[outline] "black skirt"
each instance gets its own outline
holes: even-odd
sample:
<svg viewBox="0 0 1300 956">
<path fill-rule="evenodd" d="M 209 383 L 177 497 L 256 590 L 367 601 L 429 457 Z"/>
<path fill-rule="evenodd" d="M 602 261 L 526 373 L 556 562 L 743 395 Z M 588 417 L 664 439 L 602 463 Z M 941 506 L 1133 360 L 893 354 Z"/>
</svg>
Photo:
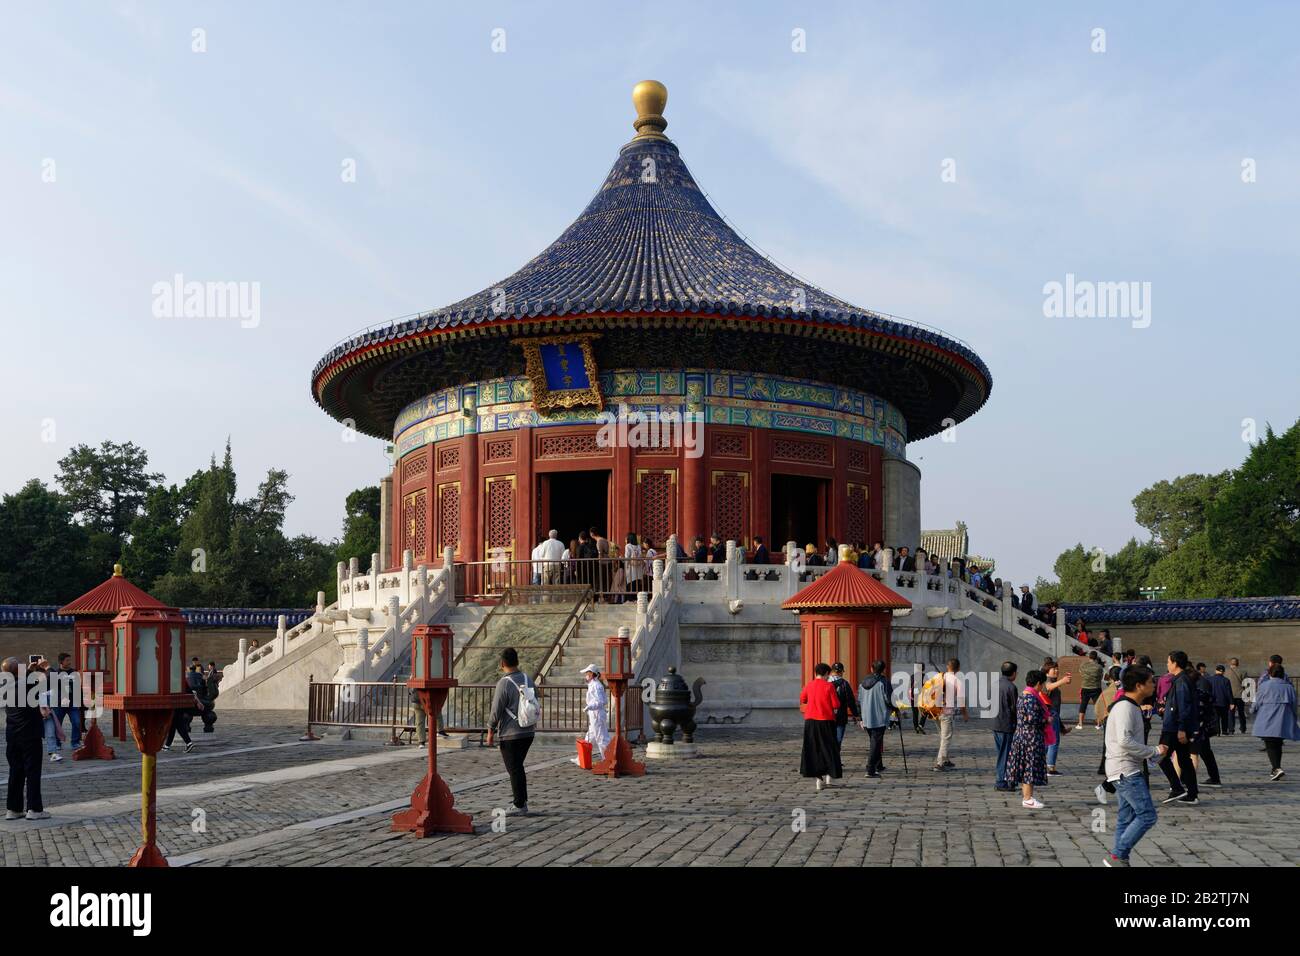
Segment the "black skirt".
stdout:
<svg viewBox="0 0 1300 956">
<path fill-rule="evenodd" d="M 800 773 L 802 777 L 822 777 L 828 775 L 837 779 L 842 777 L 842 767 L 839 748 L 836 738 L 836 726 L 834 720 L 818 720 L 806 719 L 804 723 L 804 734 L 801 758 Z"/>
</svg>

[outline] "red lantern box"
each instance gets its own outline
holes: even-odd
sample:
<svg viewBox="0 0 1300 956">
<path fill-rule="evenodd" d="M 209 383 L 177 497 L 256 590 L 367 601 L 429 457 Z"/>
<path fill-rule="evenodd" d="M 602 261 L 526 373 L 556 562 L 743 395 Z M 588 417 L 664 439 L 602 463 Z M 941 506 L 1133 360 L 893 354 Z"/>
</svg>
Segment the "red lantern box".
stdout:
<svg viewBox="0 0 1300 956">
<path fill-rule="evenodd" d="M 124 607 L 113 620 L 115 693 L 105 698 L 106 707 L 125 712 L 142 759 L 142 833 L 144 842 L 127 865 L 134 867 L 167 867 L 167 862 L 156 844 L 156 756 L 172 723 L 174 711 L 193 706 L 193 695 L 185 690 L 185 626 L 183 617 L 176 608 Z"/>
<path fill-rule="evenodd" d="M 459 684 L 452 675 L 454 631 L 448 625 L 419 625 L 412 632 L 411 676 L 406 684 L 419 697 L 427 725 L 428 760 L 426 774 L 413 793 L 410 808 L 392 816 L 391 830 L 413 832 L 419 837 L 427 837 L 439 832 L 474 833 L 472 817 L 454 809 L 454 800 L 448 787 L 437 772 L 437 718 L 444 705 L 450 690 Z"/>
</svg>

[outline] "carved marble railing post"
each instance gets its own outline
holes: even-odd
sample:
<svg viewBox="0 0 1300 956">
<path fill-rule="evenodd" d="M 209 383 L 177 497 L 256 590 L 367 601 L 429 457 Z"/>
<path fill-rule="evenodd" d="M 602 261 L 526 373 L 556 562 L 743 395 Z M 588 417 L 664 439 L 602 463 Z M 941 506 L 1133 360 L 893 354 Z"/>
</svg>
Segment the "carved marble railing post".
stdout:
<svg viewBox="0 0 1300 956">
<path fill-rule="evenodd" d="M 359 557 L 354 556 L 349 559 L 348 566 L 348 575 L 349 579 L 355 578 L 359 572 Z"/>
<path fill-rule="evenodd" d="M 357 651 L 358 659 L 355 680 L 362 681 L 368 680 L 370 647 L 368 627 L 362 625 L 357 632 Z"/>
<path fill-rule="evenodd" d="M 892 548 L 887 547 L 882 549 L 881 571 L 891 571 L 893 568 L 893 562 L 894 552 Z"/>
<path fill-rule="evenodd" d="M 246 677 L 249 640 L 248 638 L 240 638 L 238 648 L 237 670 L 240 682 Z"/>
<path fill-rule="evenodd" d="M 316 613 L 319 614 L 323 613 L 326 605 L 325 598 L 325 591 L 317 591 L 316 609 Z"/>
<path fill-rule="evenodd" d="M 409 605 L 412 600 L 411 578 L 413 569 L 413 552 L 409 549 L 403 550 L 400 580 L 401 598 L 403 606 Z"/>
<path fill-rule="evenodd" d="M 369 579 L 370 599 L 372 606 L 377 601 L 379 585 L 379 570 L 380 562 L 378 553 L 372 553 L 371 558 L 371 562 L 368 575 Z"/>
<path fill-rule="evenodd" d="M 635 626 L 637 630 L 648 629 L 648 609 L 650 596 L 645 590 L 637 593 L 635 620 Z"/>
<path fill-rule="evenodd" d="M 346 563 L 339 561 L 337 567 L 336 592 L 339 608 L 342 609 L 348 606 L 344 592 L 343 585 L 346 579 L 347 568 Z"/>
<path fill-rule="evenodd" d="M 1071 642 L 1066 631 L 1066 618 L 1064 608 L 1058 607 L 1056 611 L 1055 632 L 1054 636 L 1055 654 L 1058 658 L 1064 654 L 1071 652 Z"/>
<path fill-rule="evenodd" d="M 287 620 L 286 615 L 280 614 L 277 618 L 277 628 L 275 642 L 277 646 L 279 656 L 286 654 L 288 649 L 286 639 L 286 626 Z"/>
<path fill-rule="evenodd" d="M 787 599 L 797 593 L 801 586 L 799 575 L 802 569 L 802 564 L 796 558 L 797 543 L 789 540 L 785 545 L 785 572 L 783 576 L 785 582 L 784 595 Z"/>
<path fill-rule="evenodd" d="M 1014 593 L 1014 587 L 1008 580 L 1004 579 L 1003 584 L 1003 596 L 1001 601 L 1002 626 L 1004 630 L 1015 632 L 1016 624 L 1016 617 L 1017 609 L 1013 606 L 1012 597 Z"/>
<path fill-rule="evenodd" d="M 657 558 L 652 563 L 651 594 L 656 595 L 661 594 L 663 587 L 665 564 L 664 559 Z"/>
<path fill-rule="evenodd" d="M 741 565 L 744 553 L 734 540 L 727 540 L 726 545 L 725 558 L 723 574 L 727 601 L 737 600 L 739 596 L 741 575 Z"/>
<path fill-rule="evenodd" d="M 419 615 L 421 620 L 426 620 L 430 611 L 429 574 L 426 566 L 422 564 L 417 568 L 418 594 L 415 600 L 420 601 Z"/>
<path fill-rule="evenodd" d="M 455 589 L 455 551 L 454 547 L 449 546 L 444 548 L 443 555 L 443 570 L 445 574 L 445 584 L 446 590 L 445 597 L 448 609 L 454 609 L 457 605 Z"/>
</svg>

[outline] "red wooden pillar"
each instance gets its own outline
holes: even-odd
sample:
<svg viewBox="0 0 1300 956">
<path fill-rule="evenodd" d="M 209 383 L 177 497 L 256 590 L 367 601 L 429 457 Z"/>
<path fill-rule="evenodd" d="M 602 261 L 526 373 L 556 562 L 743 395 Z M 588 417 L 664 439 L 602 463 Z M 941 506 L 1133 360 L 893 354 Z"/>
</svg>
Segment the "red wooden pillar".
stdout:
<svg viewBox="0 0 1300 956">
<path fill-rule="evenodd" d="M 484 506 L 482 501 L 485 491 L 480 479 L 478 465 L 479 457 L 478 436 L 476 432 L 462 436 L 461 443 L 462 498 L 461 503 L 461 538 L 464 560 L 468 562 L 484 560 L 485 556 L 482 552 L 485 530 L 482 517 Z"/>
</svg>

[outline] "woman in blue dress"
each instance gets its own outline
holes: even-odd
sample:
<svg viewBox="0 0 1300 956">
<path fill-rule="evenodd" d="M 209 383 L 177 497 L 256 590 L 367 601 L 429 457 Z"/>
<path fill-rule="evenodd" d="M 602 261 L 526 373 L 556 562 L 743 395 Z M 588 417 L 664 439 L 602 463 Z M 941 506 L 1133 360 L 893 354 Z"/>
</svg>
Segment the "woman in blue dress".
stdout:
<svg viewBox="0 0 1300 956">
<path fill-rule="evenodd" d="M 1016 724 L 1006 763 L 1007 782 L 1013 785 L 1020 784 L 1022 791 L 1022 806 L 1027 809 L 1041 809 L 1045 805 L 1033 796 L 1034 787 L 1044 785 L 1047 780 L 1046 754 L 1049 706 L 1045 702 L 1040 690 L 1045 678 L 1040 670 L 1032 670 L 1026 676 L 1026 687 L 1017 704 Z"/>
</svg>

